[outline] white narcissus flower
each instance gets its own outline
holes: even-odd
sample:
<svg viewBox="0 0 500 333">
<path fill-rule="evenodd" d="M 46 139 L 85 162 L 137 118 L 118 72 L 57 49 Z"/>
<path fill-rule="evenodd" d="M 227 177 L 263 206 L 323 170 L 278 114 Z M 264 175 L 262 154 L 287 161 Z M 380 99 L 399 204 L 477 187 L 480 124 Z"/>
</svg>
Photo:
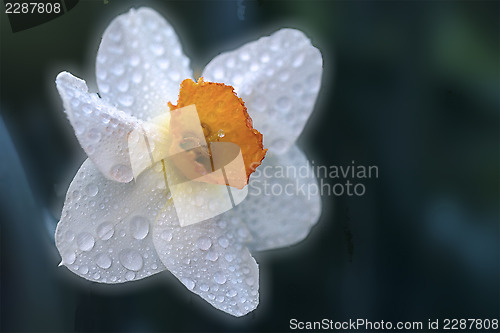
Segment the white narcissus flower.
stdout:
<svg viewBox="0 0 500 333">
<path fill-rule="evenodd" d="M 242 316 L 255 309 L 259 302 L 259 267 L 248 250 L 264 250 L 291 245 L 305 238 L 319 217 L 322 207 L 318 193 L 305 193 L 303 189 L 317 184 L 316 179 L 291 173 L 278 175 L 273 172 L 259 172 L 292 166 L 309 166 L 306 157 L 294 144 L 312 111 L 320 87 L 322 71 L 322 55 L 302 32 L 291 29 L 283 29 L 231 52 L 221 54 L 212 60 L 203 72 L 204 80 L 231 85 L 245 104 L 256 128 L 264 134 L 264 146 L 269 149 L 263 163 L 251 177 L 250 182 L 254 189 L 242 203 L 226 213 L 196 224 L 181 227 L 161 173 L 154 167 L 147 169 L 134 180 L 127 144 L 128 135 L 137 127 L 168 110 L 167 102 L 177 100 L 180 83 L 193 75 L 172 27 L 153 9 L 141 8 L 115 18 L 105 32 L 97 55 L 96 72 L 99 94 L 89 93 L 85 82 L 64 71 L 55 79 L 66 112 L 81 145 L 89 157 L 83 164 L 70 185 L 56 233 L 56 244 L 64 264 L 74 273 L 92 281 L 104 283 L 119 283 L 141 279 L 168 269 L 189 289 L 217 308 L 235 316 Z M 278 195 L 264 194 L 263 185 L 285 189 Z"/>
</svg>

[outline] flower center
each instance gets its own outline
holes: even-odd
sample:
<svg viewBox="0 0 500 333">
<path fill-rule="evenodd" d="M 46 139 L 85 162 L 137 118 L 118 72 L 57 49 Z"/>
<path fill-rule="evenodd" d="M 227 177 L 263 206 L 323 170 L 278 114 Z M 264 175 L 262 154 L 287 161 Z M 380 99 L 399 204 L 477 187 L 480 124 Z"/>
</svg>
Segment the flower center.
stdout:
<svg viewBox="0 0 500 333">
<path fill-rule="evenodd" d="M 237 182 L 225 180 L 224 184 L 242 188 L 247 184 L 249 177 L 261 163 L 268 149 L 263 149 L 262 134 L 253 128 L 252 121 L 242 99 L 235 94 L 233 87 L 219 83 L 205 82 L 201 77 L 197 82 L 187 79 L 182 82 L 177 105 L 169 104 L 171 111 L 170 129 L 171 133 L 170 154 L 178 153 L 178 158 L 173 158 L 174 163 L 179 171 L 186 177 L 190 179 L 195 179 L 202 175 L 207 175 L 219 166 L 224 165 L 241 152 L 244 168 L 244 179 Z M 187 107 L 193 105 L 197 114 L 193 117 Z M 217 183 L 218 181 L 205 177 L 203 181 Z M 218 164 L 214 158 L 216 154 L 219 160 Z"/>
</svg>

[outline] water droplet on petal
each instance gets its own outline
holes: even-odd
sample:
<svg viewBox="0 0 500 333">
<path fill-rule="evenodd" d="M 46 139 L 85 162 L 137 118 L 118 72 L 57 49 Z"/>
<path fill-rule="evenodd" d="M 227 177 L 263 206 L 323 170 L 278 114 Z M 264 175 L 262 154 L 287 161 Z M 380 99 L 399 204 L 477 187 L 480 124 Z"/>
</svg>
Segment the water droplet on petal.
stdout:
<svg viewBox="0 0 500 333">
<path fill-rule="evenodd" d="M 142 216 L 135 216 L 131 219 L 130 223 L 130 227 L 132 234 L 133 237 L 138 240 L 144 239 L 148 234 L 149 232 L 149 228 L 150 224 L 148 219 Z"/>
<path fill-rule="evenodd" d="M 303 64 L 304 60 L 304 54 L 302 53 L 303 54 L 299 54 L 295 59 L 292 64 L 293 67 L 299 67 Z"/>
<path fill-rule="evenodd" d="M 73 190 L 72 196 L 75 201 L 78 201 L 81 197 L 81 193 L 79 191 L 75 190 L 74 192 Z"/>
<path fill-rule="evenodd" d="M 143 78 L 141 73 L 137 72 L 132 75 L 132 81 L 137 84 L 140 84 L 142 82 L 142 78 Z"/>
<path fill-rule="evenodd" d="M 79 121 L 75 121 L 73 125 L 74 129 L 75 129 L 75 133 L 78 135 L 80 135 L 84 132 L 85 128 L 85 127 L 83 123 Z"/>
<path fill-rule="evenodd" d="M 237 295 L 237 291 L 233 289 L 230 289 L 226 294 L 226 296 L 231 297 L 233 297 Z"/>
<path fill-rule="evenodd" d="M 224 237 L 220 237 L 218 240 L 219 245 L 224 248 L 227 248 L 229 245 L 229 241 L 228 239 Z"/>
<path fill-rule="evenodd" d="M 219 254 L 215 251 L 212 250 L 208 252 L 206 258 L 211 261 L 216 262 L 219 256 Z"/>
<path fill-rule="evenodd" d="M 121 251 L 119 255 L 120 263 L 126 268 L 133 271 L 138 271 L 142 268 L 143 264 L 143 259 L 139 252 L 135 250 L 130 249 L 126 249 Z"/>
<path fill-rule="evenodd" d="M 124 79 L 124 80 L 119 81 L 117 85 L 118 90 L 122 92 L 126 92 L 128 90 L 129 86 L 129 85 L 128 81 Z"/>
<path fill-rule="evenodd" d="M 104 269 L 108 269 L 111 265 L 112 264 L 112 260 L 108 255 L 104 253 L 101 253 L 96 256 L 95 261 L 98 266 Z"/>
<path fill-rule="evenodd" d="M 214 276 L 214 281 L 219 284 L 224 284 L 226 281 L 227 280 L 225 275 L 221 272 L 216 272 Z"/>
<path fill-rule="evenodd" d="M 74 263 L 76 259 L 76 255 L 74 251 L 70 250 L 66 250 L 62 255 L 62 260 L 63 264 L 68 265 L 70 265 Z"/>
<path fill-rule="evenodd" d="M 252 277 L 247 277 L 245 280 L 246 283 L 250 286 L 251 286 L 255 283 L 255 279 Z"/>
<path fill-rule="evenodd" d="M 135 66 L 139 65 L 140 61 L 140 57 L 136 55 L 132 55 L 134 56 L 131 56 L 129 60 L 129 64 L 134 67 L 137 67 Z"/>
<path fill-rule="evenodd" d="M 90 234 L 86 232 L 81 232 L 77 237 L 77 244 L 79 248 L 83 251 L 90 251 L 94 246 L 95 242 L 94 237 Z"/>
<path fill-rule="evenodd" d="M 118 98 L 118 102 L 122 105 L 126 107 L 130 107 L 134 102 L 134 97 L 130 95 L 120 95 Z"/>
<path fill-rule="evenodd" d="M 291 103 L 290 98 L 286 96 L 281 96 L 276 102 L 276 107 L 280 113 L 287 114 L 288 112 L 291 108 Z"/>
<path fill-rule="evenodd" d="M 84 265 L 80 267 L 79 270 L 83 275 L 87 274 L 89 270 L 88 268 L 89 267 Z"/>
<path fill-rule="evenodd" d="M 152 44 L 150 47 L 150 49 L 155 55 L 160 56 L 164 53 L 164 47 L 162 45 L 156 44 Z"/>
<path fill-rule="evenodd" d="M 217 133 L 217 135 L 219 138 L 223 138 L 225 136 L 225 132 L 221 129 L 219 129 Z"/>
<path fill-rule="evenodd" d="M 87 114 L 91 114 L 92 112 L 92 107 L 88 104 L 84 104 L 82 107 L 82 111 Z"/>
<path fill-rule="evenodd" d="M 93 197 L 93 196 L 97 195 L 98 191 L 98 186 L 94 184 L 90 184 L 86 186 L 86 191 L 88 195 Z"/>
<path fill-rule="evenodd" d="M 169 77 L 174 81 L 176 81 L 180 80 L 180 73 L 177 71 L 172 71 L 169 73 Z"/>
<path fill-rule="evenodd" d="M 125 278 L 127 281 L 131 281 L 135 279 L 136 275 L 134 272 L 130 271 L 129 271 L 125 274 Z"/>
<path fill-rule="evenodd" d="M 160 235 L 161 239 L 165 241 L 171 241 L 173 236 L 171 232 L 167 231 L 163 231 Z"/>
<path fill-rule="evenodd" d="M 75 236 L 73 232 L 71 231 L 67 231 L 65 234 L 65 240 L 69 242 L 72 242 L 74 240 Z"/>
<path fill-rule="evenodd" d="M 209 286 L 205 284 L 201 284 L 203 285 L 200 285 L 200 290 L 205 291 L 203 292 L 207 292 L 209 290 Z"/>
<path fill-rule="evenodd" d="M 199 238 L 198 238 L 197 242 L 197 246 L 202 250 L 207 250 L 211 247 L 212 243 L 210 239 L 211 238 L 205 237 L 207 236 L 203 236 Z"/>
<path fill-rule="evenodd" d="M 114 178 L 120 182 L 129 182 L 133 179 L 133 175 L 132 170 L 128 167 L 124 165 L 120 164 L 114 166 L 111 170 L 111 174 L 113 178 Z"/>
<path fill-rule="evenodd" d="M 97 227 L 97 233 L 98 237 L 102 240 L 106 240 L 110 239 L 113 235 L 114 233 L 114 229 L 113 225 L 109 222 L 104 222 Z"/>
<path fill-rule="evenodd" d="M 170 62 L 168 58 L 162 58 L 158 60 L 158 66 L 163 70 L 167 70 L 169 68 L 170 64 Z"/>
<path fill-rule="evenodd" d="M 277 139 L 272 142 L 272 148 L 277 152 L 275 153 L 281 154 L 285 152 L 287 144 L 285 140 L 283 139 Z"/>
<path fill-rule="evenodd" d="M 182 278 L 181 281 L 189 290 L 193 290 L 195 286 L 195 282 L 192 280 L 188 278 Z"/>
<path fill-rule="evenodd" d="M 213 71 L 215 80 L 219 81 L 223 79 L 224 77 L 224 72 L 223 68 L 219 67 L 218 67 Z"/>
</svg>

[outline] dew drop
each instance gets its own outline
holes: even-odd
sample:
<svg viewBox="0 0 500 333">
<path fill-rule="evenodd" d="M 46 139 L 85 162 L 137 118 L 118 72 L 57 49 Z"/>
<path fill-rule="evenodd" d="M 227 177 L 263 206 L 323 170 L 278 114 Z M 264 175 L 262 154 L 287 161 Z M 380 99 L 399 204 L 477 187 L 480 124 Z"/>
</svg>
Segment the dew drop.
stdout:
<svg viewBox="0 0 500 333">
<path fill-rule="evenodd" d="M 315 93 L 319 91 L 321 83 L 321 75 L 319 74 L 312 74 L 308 76 L 306 80 L 308 89 L 311 92 Z"/>
<path fill-rule="evenodd" d="M 162 70 L 166 70 L 168 69 L 170 65 L 170 61 L 166 58 L 162 58 L 158 60 L 158 65 Z"/>
<path fill-rule="evenodd" d="M 299 54 L 295 59 L 292 64 L 292 66 L 298 68 L 296 67 L 300 67 L 303 64 L 304 60 L 304 54 Z"/>
<path fill-rule="evenodd" d="M 214 78 L 219 81 L 223 79 L 224 77 L 224 72 L 223 68 L 219 67 L 217 67 L 214 71 Z"/>
<path fill-rule="evenodd" d="M 134 67 L 138 66 L 140 62 L 140 57 L 136 55 L 132 55 L 134 56 L 131 56 L 129 60 L 129 64 Z"/>
<path fill-rule="evenodd" d="M 130 271 L 129 271 L 125 274 L 125 278 L 127 281 L 131 281 L 135 279 L 136 275 L 134 272 Z"/>
<path fill-rule="evenodd" d="M 80 272 L 85 275 L 86 274 L 87 274 L 89 270 L 88 266 L 84 266 L 86 265 L 82 266 L 79 269 Z"/>
<path fill-rule="evenodd" d="M 266 63 L 270 61 L 270 56 L 266 53 L 265 53 L 261 55 L 260 60 L 261 62 Z"/>
<path fill-rule="evenodd" d="M 250 59 L 250 55 L 249 53 L 244 51 L 245 52 L 240 53 L 240 55 L 239 56 L 242 61 L 248 61 Z"/>
<path fill-rule="evenodd" d="M 74 240 L 75 236 L 75 234 L 71 231 L 67 231 L 65 234 L 65 240 L 69 242 L 72 242 Z"/>
<path fill-rule="evenodd" d="M 219 245 L 224 248 L 227 248 L 229 245 L 229 241 L 228 239 L 224 237 L 220 237 L 218 240 Z"/>
<path fill-rule="evenodd" d="M 118 63 L 115 63 L 115 64 L 111 66 L 111 71 L 114 75 L 119 76 L 120 76 L 125 72 L 125 68 L 122 64 Z"/>
<path fill-rule="evenodd" d="M 82 107 L 82 111 L 87 114 L 91 114 L 92 112 L 92 107 L 90 105 L 86 104 L 85 103 Z"/>
<path fill-rule="evenodd" d="M 158 44 L 152 44 L 150 47 L 150 49 L 155 55 L 159 56 L 163 55 L 164 51 L 164 47 L 162 45 Z"/>
<path fill-rule="evenodd" d="M 195 286 L 195 282 L 192 280 L 188 278 L 182 278 L 181 281 L 189 290 L 193 290 Z"/>
<path fill-rule="evenodd" d="M 80 103 L 81 102 L 77 99 L 73 99 L 71 102 L 72 107 L 74 108 L 78 108 L 78 107 Z"/>
<path fill-rule="evenodd" d="M 111 266 L 112 262 L 112 260 L 108 255 L 104 253 L 101 253 L 96 256 L 95 261 L 96 263 L 100 268 L 107 269 Z"/>
<path fill-rule="evenodd" d="M 105 94 L 109 92 L 110 88 L 110 86 L 108 84 L 100 82 L 102 83 L 99 84 L 99 88 L 100 92 Z"/>
<path fill-rule="evenodd" d="M 230 289 L 226 294 L 226 296 L 231 297 L 235 297 L 237 294 L 236 290 L 232 289 Z"/>
<path fill-rule="evenodd" d="M 97 271 L 93 276 L 93 277 L 95 280 L 99 280 L 101 276 Z"/>
<path fill-rule="evenodd" d="M 219 284 L 223 285 L 226 281 L 227 280 L 225 275 L 221 272 L 216 272 L 214 276 L 214 281 Z"/>
<path fill-rule="evenodd" d="M 137 72 L 132 75 L 132 81 L 137 84 L 140 84 L 142 82 L 142 78 L 143 78 L 141 73 Z"/>
<path fill-rule="evenodd" d="M 129 182 L 133 179 L 133 175 L 132 170 L 128 167 L 124 165 L 120 164 L 119 164 L 112 167 L 111 172 L 112 177 L 119 181 L 120 182 Z"/>
<path fill-rule="evenodd" d="M 84 131 L 85 130 L 85 126 L 79 121 L 75 121 L 73 125 L 74 128 L 77 135 L 81 135 Z"/>
<path fill-rule="evenodd" d="M 226 60 L 226 66 L 229 68 L 234 68 L 236 64 L 236 62 L 234 58 L 230 57 L 229 56 Z"/>
<path fill-rule="evenodd" d="M 211 247 L 212 243 L 210 239 L 211 238 L 205 237 L 207 236 L 203 236 L 199 238 L 198 238 L 197 242 L 197 246 L 202 250 L 207 250 Z"/>
<path fill-rule="evenodd" d="M 277 152 L 275 153 L 281 154 L 285 152 L 287 146 L 287 142 L 283 139 L 280 138 L 275 140 L 272 143 L 272 148 Z"/>
<path fill-rule="evenodd" d="M 134 97 L 130 95 L 121 95 L 120 97 L 119 95 L 118 101 L 120 104 L 126 107 L 130 107 L 134 102 Z"/>
<path fill-rule="evenodd" d="M 94 237 L 90 234 L 86 232 L 81 232 L 77 237 L 77 244 L 79 248 L 83 251 L 89 251 L 94 247 L 95 241 Z"/>
<path fill-rule="evenodd" d="M 120 263 L 126 268 L 133 271 L 138 271 L 142 268 L 143 264 L 143 259 L 139 252 L 135 250 L 130 249 L 126 249 L 121 251 L 119 255 Z"/>
<path fill-rule="evenodd" d="M 242 227 L 240 228 L 239 228 L 237 232 L 240 237 L 244 239 L 248 237 L 249 236 L 249 232 L 246 227 Z"/>
<path fill-rule="evenodd" d="M 209 290 L 209 286 L 205 284 L 201 284 L 203 285 L 200 285 L 200 290 L 204 292 L 207 292 Z"/>
<path fill-rule="evenodd" d="M 217 135 L 220 139 L 221 138 L 225 137 L 225 132 L 221 129 L 219 129 L 217 133 Z"/>
<path fill-rule="evenodd" d="M 113 235 L 114 233 L 114 229 L 113 225 L 109 222 L 104 222 L 97 227 L 97 236 L 102 240 L 106 240 L 110 239 Z"/>
<path fill-rule="evenodd" d="M 97 195 L 98 191 L 98 186 L 92 183 L 87 185 L 86 190 L 87 194 L 92 197 L 96 195 Z"/>
<path fill-rule="evenodd" d="M 286 96 L 281 96 L 276 102 L 276 107 L 278 110 L 279 111 L 283 113 L 288 113 L 288 112 L 291 108 L 291 103 L 290 98 Z"/>
<path fill-rule="evenodd" d="M 62 260 L 63 264 L 68 265 L 70 265 L 74 263 L 76 259 L 76 255 L 74 251 L 70 250 L 66 250 L 62 255 Z"/>
<path fill-rule="evenodd" d="M 128 90 L 129 86 L 129 84 L 127 80 L 122 80 L 118 82 L 117 87 L 119 91 L 124 93 L 125 92 Z"/>
<path fill-rule="evenodd" d="M 220 303 L 221 303 L 225 300 L 224 296 L 220 295 L 219 294 L 216 298 L 216 301 Z"/>
<path fill-rule="evenodd" d="M 131 219 L 130 224 L 130 228 L 132 235 L 135 239 L 140 240 L 144 239 L 148 234 L 149 232 L 149 228 L 150 224 L 148 219 L 142 216 L 135 216 Z"/>
<path fill-rule="evenodd" d="M 218 260 L 219 254 L 215 251 L 212 250 L 208 252 L 206 258 L 211 261 L 214 262 Z"/>
<path fill-rule="evenodd" d="M 254 285 L 255 281 L 253 277 L 247 277 L 245 280 L 246 283 L 250 286 Z"/>
<path fill-rule="evenodd" d="M 170 241 L 172 240 L 172 236 L 173 236 L 171 232 L 167 231 L 163 231 L 160 235 L 161 239 L 165 241 Z"/>
<path fill-rule="evenodd" d="M 180 74 L 179 72 L 174 70 L 169 73 L 169 77 L 174 81 L 178 81 L 180 78 Z"/>
<path fill-rule="evenodd" d="M 76 201 L 80 200 L 81 196 L 81 193 L 79 191 L 75 190 L 74 192 L 73 190 L 72 196 L 75 201 Z"/>
</svg>

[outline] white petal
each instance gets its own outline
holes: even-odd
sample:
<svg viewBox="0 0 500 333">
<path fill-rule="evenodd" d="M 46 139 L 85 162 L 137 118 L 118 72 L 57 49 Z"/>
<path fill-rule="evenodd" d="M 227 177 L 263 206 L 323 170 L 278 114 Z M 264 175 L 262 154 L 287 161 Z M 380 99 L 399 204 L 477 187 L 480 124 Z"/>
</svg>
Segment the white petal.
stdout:
<svg viewBox="0 0 500 333">
<path fill-rule="evenodd" d="M 166 267 L 190 290 L 200 296 L 216 308 L 235 316 L 242 316 L 255 309 L 258 304 L 259 273 L 257 264 L 246 247 L 237 242 L 234 235 L 232 222 L 218 218 L 210 219 L 200 223 L 183 227 L 179 227 L 174 206 L 167 206 L 155 227 L 153 237 L 157 252 Z"/>
<path fill-rule="evenodd" d="M 147 8 L 139 8 L 138 10 L 132 9 L 127 13 L 116 17 L 106 30 L 104 34 L 97 54 L 96 69 L 97 82 L 101 96 L 108 102 L 141 119 L 148 120 L 168 110 L 167 101 L 176 103 L 181 83 L 185 78 L 192 78 L 192 71 L 189 66 L 189 59 L 184 55 L 178 39 L 172 27 L 154 10 Z"/>
<path fill-rule="evenodd" d="M 129 182 L 133 177 L 128 150 L 128 144 L 127 139 L 128 135 L 133 129 L 138 127 L 139 123 L 137 119 L 105 103 L 95 94 L 89 93 L 85 81 L 77 78 L 67 72 L 62 72 L 57 76 L 56 83 L 69 119 L 74 129 L 79 142 L 89 157 L 103 174 L 109 179 L 121 182 Z"/>
<path fill-rule="evenodd" d="M 242 229 L 237 234 L 242 240 L 248 242 L 247 246 L 252 250 L 267 250 L 292 245 L 304 239 L 308 234 L 311 228 L 317 221 L 321 213 L 321 200 L 318 184 L 308 161 L 302 151 L 296 146 L 292 146 L 284 155 L 268 154 L 256 171 L 250 178 L 248 196 L 242 203 L 222 216 L 227 219 L 241 219 L 246 225 L 249 231 Z"/>
<path fill-rule="evenodd" d="M 152 168 L 140 175 L 136 181 L 125 184 L 110 181 L 103 177 L 88 158 L 83 164 L 69 187 L 61 218 L 56 230 L 56 245 L 62 257 L 62 264 L 67 266 L 72 272 L 89 280 L 104 283 L 117 283 L 141 279 L 165 269 L 155 250 L 152 239 L 153 225 L 159 213 L 167 203 L 167 191 L 162 174 Z"/>
<path fill-rule="evenodd" d="M 203 73 L 203 77 L 207 81 L 222 82 L 233 86 L 239 97 L 243 99 L 256 129 L 264 134 L 264 146 L 277 153 L 283 153 L 294 143 L 302 131 L 313 109 L 320 86 L 322 74 L 322 56 L 318 49 L 312 46 L 310 41 L 301 31 L 290 29 L 283 29 L 270 36 L 245 45 L 237 50 L 219 55 L 208 64 Z"/>
</svg>

